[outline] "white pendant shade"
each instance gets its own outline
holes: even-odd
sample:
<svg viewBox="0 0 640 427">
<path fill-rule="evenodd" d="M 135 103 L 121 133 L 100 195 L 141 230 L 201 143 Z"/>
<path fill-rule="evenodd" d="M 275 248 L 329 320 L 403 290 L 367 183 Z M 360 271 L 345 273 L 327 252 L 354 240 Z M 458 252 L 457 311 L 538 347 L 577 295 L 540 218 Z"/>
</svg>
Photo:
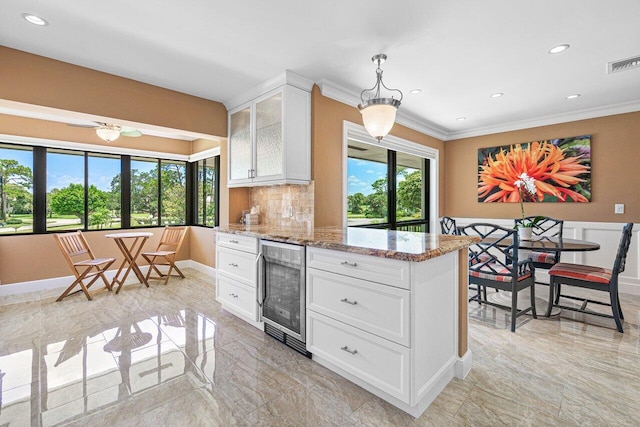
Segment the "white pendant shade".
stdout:
<svg viewBox="0 0 640 427">
<path fill-rule="evenodd" d="M 109 143 L 118 139 L 120 135 L 120 128 L 116 126 L 105 126 L 96 129 L 96 133 L 100 138 Z"/>
<path fill-rule="evenodd" d="M 364 125 L 368 133 L 379 141 L 389 133 L 395 122 L 397 108 L 395 106 L 386 104 L 373 104 L 375 105 L 370 105 L 363 109 L 361 109 Z"/>
</svg>

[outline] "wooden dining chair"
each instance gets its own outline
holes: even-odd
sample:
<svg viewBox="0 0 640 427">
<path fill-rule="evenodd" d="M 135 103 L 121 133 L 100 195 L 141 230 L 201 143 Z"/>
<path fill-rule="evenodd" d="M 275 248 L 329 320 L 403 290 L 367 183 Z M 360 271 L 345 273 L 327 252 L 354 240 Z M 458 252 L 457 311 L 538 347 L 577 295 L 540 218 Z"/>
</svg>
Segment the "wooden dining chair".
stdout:
<svg viewBox="0 0 640 427">
<path fill-rule="evenodd" d="M 80 292 L 84 293 L 88 300 L 92 300 L 92 296 L 88 290 L 100 277 L 103 281 L 107 290 L 111 291 L 111 285 L 104 274 L 115 261 L 115 258 L 96 258 L 89 246 L 82 232 L 79 230 L 73 233 L 59 234 L 53 234 L 64 257 L 76 278 L 72 284 L 64 291 L 56 301 L 60 301 L 67 296 Z M 76 286 L 80 286 L 81 289 L 71 292 Z M 83 282 L 89 280 L 87 284 Z"/>
<path fill-rule="evenodd" d="M 146 276 L 146 280 L 164 280 L 164 284 L 167 284 L 173 270 L 177 272 L 180 278 L 186 277 L 175 264 L 176 257 L 181 247 L 187 231 L 187 227 L 170 227 L 166 226 L 164 230 L 159 243 L 155 251 L 151 252 L 143 252 L 141 255 L 146 259 L 149 264 L 149 269 Z M 158 267 L 167 265 L 168 269 L 164 274 Z M 155 276 L 150 275 L 155 272 Z"/>
<path fill-rule="evenodd" d="M 615 261 L 612 269 L 586 265 L 567 263 L 558 263 L 549 270 L 551 284 L 549 298 L 549 305 L 545 316 L 549 317 L 553 306 L 568 310 L 614 319 L 618 332 L 623 332 L 622 324 L 623 316 L 618 293 L 618 275 L 625 270 L 626 258 L 631 240 L 633 223 L 628 223 L 624 226 Z M 561 285 L 577 287 L 606 292 L 609 294 L 609 303 L 571 295 L 561 294 Z M 586 308 L 588 303 L 610 306 L 612 310 L 612 315 L 597 312 Z M 574 307 L 560 304 L 560 298 L 564 298 L 581 301 L 580 307 Z"/>
<path fill-rule="evenodd" d="M 511 307 L 495 303 L 487 300 L 485 291 L 483 298 L 479 295 L 479 302 L 511 311 L 511 332 L 515 332 L 516 326 L 516 318 L 530 311 L 534 319 L 537 318 L 535 303 L 535 268 L 531 259 L 518 260 L 519 243 L 517 230 L 488 223 L 476 223 L 458 227 L 459 235 L 477 236 L 481 238 L 480 242 L 472 244 L 469 248 L 469 284 L 475 284 L 484 288 L 488 287 L 511 292 Z M 518 309 L 518 292 L 530 288 L 530 306 L 522 310 Z"/>
</svg>

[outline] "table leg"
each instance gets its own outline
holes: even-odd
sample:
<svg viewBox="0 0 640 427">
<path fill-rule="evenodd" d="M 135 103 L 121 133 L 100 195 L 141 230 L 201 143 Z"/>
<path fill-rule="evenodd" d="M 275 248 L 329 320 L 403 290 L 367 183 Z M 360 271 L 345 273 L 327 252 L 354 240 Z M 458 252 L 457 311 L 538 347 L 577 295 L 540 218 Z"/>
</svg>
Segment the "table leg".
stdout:
<svg viewBox="0 0 640 427">
<path fill-rule="evenodd" d="M 148 283 L 136 263 L 137 258 L 141 252 L 144 244 L 149 237 L 136 237 L 130 247 L 127 247 L 123 239 L 114 239 L 116 242 L 124 257 L 124 259 L 111 285 L 119 284 L 115 294 L 118 294 L 132 269 L 141 283 L 148 287 L 149 287 Z M 127 267 L 121 280 L 119 276 L 126 264 Z"/>
</svg>

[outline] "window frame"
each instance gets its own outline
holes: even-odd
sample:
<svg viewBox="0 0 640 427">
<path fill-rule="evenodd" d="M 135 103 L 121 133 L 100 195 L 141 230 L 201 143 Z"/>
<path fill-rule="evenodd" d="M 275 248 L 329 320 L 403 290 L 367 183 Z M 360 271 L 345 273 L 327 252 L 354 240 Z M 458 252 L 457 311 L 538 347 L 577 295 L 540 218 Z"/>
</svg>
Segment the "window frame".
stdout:
<svg viewBox="0 0 640 427">
<path fill-rule="evenodd" d="M 347 213 L 348 205 L 348 141 L 352 140 L 367 144 L 384 148 L 388 150 L 387 165 L 387 189 L 388 195 L 387 200 L 388 206 L 387 223 L 381 224 L 369 224 L 358 227 L 378 228 L 382 227 L 395 229 L 396 223 L 396 190 L 396 151 L 420 157 L 429 162 L 427 169 L 429 186 L 422 186 L 425 193 L 425 203 L 428 203 L 428 212 L 424 212 L 428 227 L 428 233 L 437 231 L 439 188 L 439 150 L 388 134 L 379 143 L 375 138 L 371 137 L 363 126 L 343 120 L 343 135 L 342 158 L 343 163 L 342 192 L 342 198 L 343 226 L 347 227 L 348 223 Z M 399 225 L 406 226 L 411 226 L 413 221 L 404 221 Z M 422 224 L 424 220 L 414 222 Z"/>
<path fill-rule="evenodd" d="M 85 144 L 80 145 L 63 141 L 43 140 L 29 137 L 11 136 L 4 136 L 0 141 L 0 146 L 11 148 L 18 146 L 22 146 L 31 150 L 33 154 L 33 183 L 32 187 L 33 195 L 33 229 L 29 232 L 14 233 L 6 234 L 11 236 L 20 235 L 49 234 L 67 232 L 67 230 L 47 230 L 46 220 L 47 210 L 47 154 L 49 150 L 60 150 L 69 151 L 84 157 L 85 170 L 84 175 L 85 197 L 85 222 L 80 230 L 84 232 L 114 230 L 138 229 L 144 227 L 132 227 L 130 211 L 131 207 L 131 163 L 132 157 L 138 159 L 145 158 L 157 164 L 158 180 L 158 225 L 150 225 L 143 228 L 158 228 L 165 227 L 162 223 L 162 200 L 161 169 L 163 162 L 167 162 L 183 164 L 185 168 L 185 220 L 183 225 L 190 226 L 197 225 L 193 218 L 194 206 L 193 192 L 197 190 L 197 174 L 192 173 L 193 166 L 197 167 L 199 161 L 208 158 L 215 158 L 216 169 L 215 174 L 216 185 L 215 192 L 216 203 L 215 216 L 215 225 L 208 228 L 213 228 L 219 224 L 220 170 L 220 148 L 216 147 L 191 155 L 185 155 L 129 149 L 120 147 L 96 146 Z M 121 223 L 119 228 L 101 229 L 89 229 L 87 207 L 88 201 L 88 171 L 87 167 L 88 159 L 91 155 L 103 155 L 119 158 L 121 179 L 120 197 Z M 68 230 L 72 232 L 77 230 Z"/>
</svg>

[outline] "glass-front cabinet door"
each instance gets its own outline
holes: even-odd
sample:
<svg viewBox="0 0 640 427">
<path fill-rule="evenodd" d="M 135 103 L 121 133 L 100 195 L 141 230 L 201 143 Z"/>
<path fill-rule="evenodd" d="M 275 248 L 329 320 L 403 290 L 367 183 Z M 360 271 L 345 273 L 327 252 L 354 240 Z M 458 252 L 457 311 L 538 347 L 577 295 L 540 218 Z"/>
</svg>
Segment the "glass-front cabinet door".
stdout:
<svg viewBox="0 0 640 427">
<path fill-rule="evenodd" d="M 266 96 L 255 101 L 255 140 L 256 148 L 254 180 L 261 180 L 261 178 L 279 176 L 284 174 L 283 161 L 284 154 L 283 143 L 283 134 L 282 130 L 283 120 L 283 95 L 281 90 Z"/>
<path fill-rule="evenodd" d="M 229 123 L 229 178 L 237 183 L 246 182 L 250 182 L 253 174 L 253 147 L 251 133 L 251 103 L 241 107 L 230 114 Z"/>
</svg>

